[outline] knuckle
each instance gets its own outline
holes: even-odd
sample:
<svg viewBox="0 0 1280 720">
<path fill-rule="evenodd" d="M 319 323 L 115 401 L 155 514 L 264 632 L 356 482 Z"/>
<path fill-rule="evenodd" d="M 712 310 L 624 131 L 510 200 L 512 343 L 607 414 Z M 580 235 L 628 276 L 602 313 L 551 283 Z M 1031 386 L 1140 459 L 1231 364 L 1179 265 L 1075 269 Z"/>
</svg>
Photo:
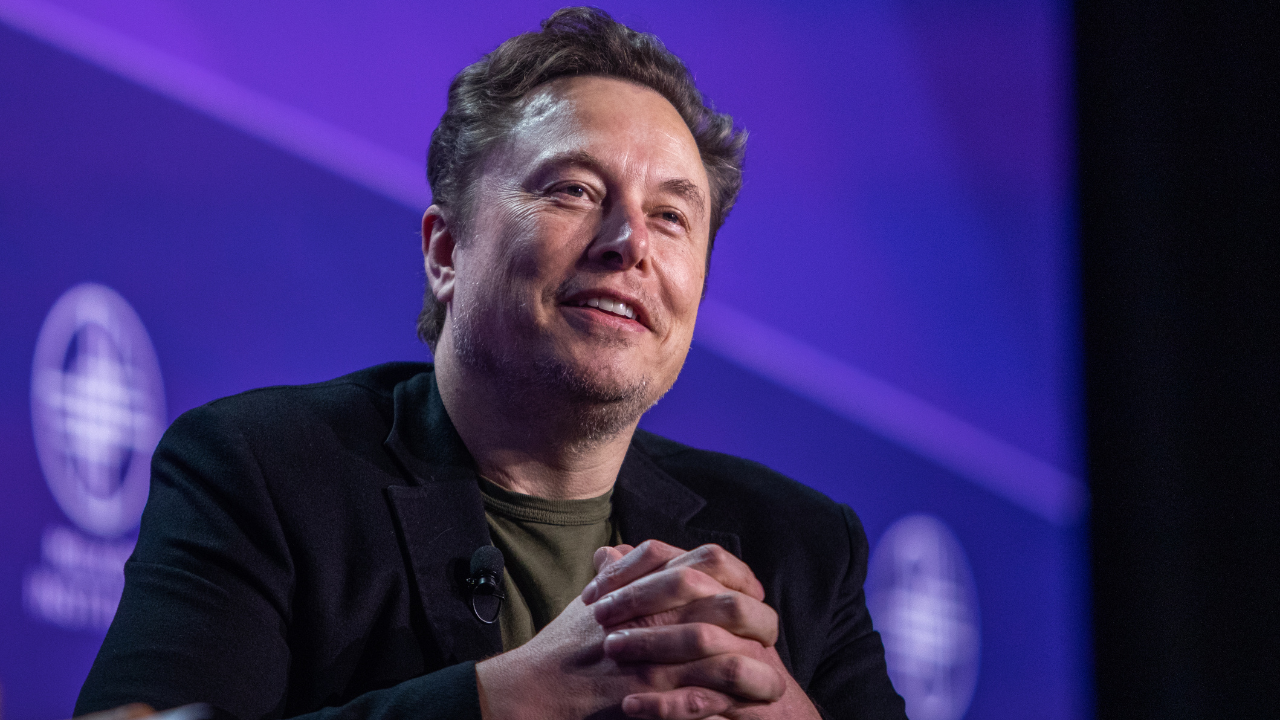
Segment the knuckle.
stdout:
<svg viewBox="0 0 1280 720">
<path fill-rule="evenodd" d="M 741 574 L 746 568 L 745 564 L 736 556 L 719 545 L 710 545 L 708 551 L 713 562 L 727 573 Z"/>
<path fill-rule="evenodd" d="M 708 654 L 715 642 L 715 627 L 707 623 L 696 623 L 691 626 L 691 650 L 701 654 Z"/>
<path fill-rule="evenodd" d="M 621 576 L 628 571 L 629 563 L 625 562 L 625 558 L 618 561 L 605 564 L 597 574 L 596 578 L 597 582 L 607 584 L 612 584 Z"/>
<path fill-rule="evenodd" d="M 635 550 L 641 551 L 644 557 L 654 556 L 660 558 L 668 557 L 672 555 L 673 547 L 659 540 L 653 539 L 648 539 L 641 543 Z"/>
<path fill-rule="evenodd" d="M 719 672 L 721 681 L 725 687 L 736 688 L 741 681 L 744 670 L 744 660 L 741 656 L 733 655 L 729 655 L 724 658 L 720 664 Z"/>
<path fill-rule="evenodd" d="M 690 715 L 699 717 L 711 708 L 712 698 L 707 691 L 697 687 L 688 689 L 684 696 L 684 709 Z"/>
<path fill-rule="evenodd" d="M 696 592 L 700 583 L 697 571 L 687 567 L 675 568 L 675 583 L 678 590 L 686 594 L 692 594 Z"/>
<path fill-rule="evenodd" d="M 725 620 L 736 626 L 743 624 L 747 616 L 747 611 L 743 596 L 736 593 L 722 593 L 716 597 L 720 607 L 720 611 Z"/>
<path fill-rule="evenodd" d="M 675 718 L 680 716 L 680 706 L 682 704 L 678 698 L 674 698 L 669 694 L 665 693 L 657 697 L 656 708 L 656 715 L 660 718 Z"/>
<path fill-rule="evenodd" d="M 722 564 L 727 564 L 733 556 L 721 546 L 713 543 L 703 545 L 699 548 L 707 559 L 715 563 Z"/>
<path fill-rule="evenodd" d="M 610 586 L 619 574 L 620 570 L 616 563 L 604 566 L 597 574 L 595 580 L 602 590 Z"/>
<path fill-rule="evenodd" d="M 710 544 L 701 546 L 694 551 L 694 565 L 704 569 L 713 576 L 720 576 L 725 574 L 729 567 L 729 563 L 726 558 L 727 552 L 717 545 Z"/>
</svg>

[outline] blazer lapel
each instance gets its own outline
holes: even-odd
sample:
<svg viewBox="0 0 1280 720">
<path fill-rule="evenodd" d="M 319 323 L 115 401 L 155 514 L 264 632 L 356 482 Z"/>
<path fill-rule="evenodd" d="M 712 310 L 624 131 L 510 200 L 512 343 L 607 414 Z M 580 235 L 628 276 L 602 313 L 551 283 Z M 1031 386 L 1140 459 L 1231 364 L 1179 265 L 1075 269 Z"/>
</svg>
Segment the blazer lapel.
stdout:
<svg viewBox="0 0 1280 720">
<path fill-rule="evenodd" d="M 634 545 L 649 539 L 655 539 L 686 550 L 710 543 L 718 544 L 736 556 L 741 557 L 740 537 L 734 533 L 690 526 L 690 521 L 706 504 L 706 500 L 670 476 L 633 444 L 629 450 L 619 474 L 613 497 L 615 515 L 623 542 Z"/>
<path fill-rule="evenodd" d="M 386 491 L 416 593 L 415 599 L 427 621 L 443 661 L 447 664 L 480 659 L 502 651 L 499 624 L 483 624 L 473 616 L 463 581 L 468 574 L 470 559 L 477 547 L 491 544 L 473 462 L 447 415 L 435 386 L 434 373 L 425 373 L 397 386 L 394 395 L 394 421 L 384 445 L 400 464 L 414 485 L 388 487 Z"/>
</svg>

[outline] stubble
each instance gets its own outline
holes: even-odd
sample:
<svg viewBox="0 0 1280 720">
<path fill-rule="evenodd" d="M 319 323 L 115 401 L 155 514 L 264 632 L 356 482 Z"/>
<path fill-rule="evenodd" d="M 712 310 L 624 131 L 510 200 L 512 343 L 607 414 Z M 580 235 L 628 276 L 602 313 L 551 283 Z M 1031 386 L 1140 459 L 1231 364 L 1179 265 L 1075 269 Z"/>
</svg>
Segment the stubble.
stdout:
<svg viewBox="0 0 1280 720">
<path fill-rule="evenodd" d="M 454 354 L 460 365 L 487 378 L 507 402 L 510 411 L 524 415 L 531 422 L 551 423 L 568 442 L 571 450 L 588 450 L 631 428 L 660 397 L 652 397 L 652 379 L 646 374 L 629 382 L 602 378 L 574 365 L 550 350 L 551 342 L 533 342 L 529 352 L 514 351 L 508 343 L 497 342 L 482 331 L 475 315 L 465 307 L 450 318 Z"/>
</svg>

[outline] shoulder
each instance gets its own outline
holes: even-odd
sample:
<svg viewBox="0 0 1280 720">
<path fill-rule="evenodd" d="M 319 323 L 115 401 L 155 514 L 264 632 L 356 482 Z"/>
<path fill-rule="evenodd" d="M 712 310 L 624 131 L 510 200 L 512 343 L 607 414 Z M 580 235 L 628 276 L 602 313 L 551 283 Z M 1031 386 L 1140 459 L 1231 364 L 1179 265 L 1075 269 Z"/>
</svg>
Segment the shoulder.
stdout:
<svg viewBox="0 0 1280 720">
<path fill-rule="evenodd" d="M 367 428 L 369 424 L 390 426 L 393 407 L 393 397 L 396 386 L 432 369 L 430 363 L 396 362 L 374 366 L 324 382 L 302 385 L 274 386 L 255 389 L 216 400 L 183 413 L 172 425 L 171 432 L 190 432 L 208 429 L 234 430 L 247 436 L 292 435 L 317 427 L 342 428 Z"/>
<path fill-rule="evenodd" d="M 745 553 L 752 538 L 775 548 L 796 548 L 796 544 L 820 546 L 842 545 L 856 553 L 864 551 L 866 540 L 860 522 L 850 509 L 823 494 L 760 463 L 727 454 L 698 449 L 643 431 L 637 431 L 632 444 L 679 483 L 703 498 L 707 504 L 697 517 L 698 521 L 742 536 Z"/>
<path fill-rule="evenodd" d="M 396 388 L 433 369 L 426 363 L 391 363 L 372 367 L 322 383 L 261 388 L 219 399 L 179 415 L 166 432 L 156 452 L 161 457 L 175 456 L 215 467 L 228 467 L 248 463 L 286 478 L 360 457 L 376 464 L 384 464 L 383 443 L 389 434 L 394 420 Z"/>
<path fill-rule="evenodd" d="M 394 421 L 396 389 L 432 368 L 419 362 L 377 366 L 322 383 L 262 388 L 220 399 L 184 413 L 168 428 L 153 456 L 151 494 L 147 502 L 156 517 L 198 514 L 213 517 L 230 514 L 261 529 L 285 525 L 303 533 L 312 525 L 336 527 L 353 515 L 371 516 L 358 508 L 383 507 L 382 488 L 405 481 L 384 445 Z"/>
</svg>

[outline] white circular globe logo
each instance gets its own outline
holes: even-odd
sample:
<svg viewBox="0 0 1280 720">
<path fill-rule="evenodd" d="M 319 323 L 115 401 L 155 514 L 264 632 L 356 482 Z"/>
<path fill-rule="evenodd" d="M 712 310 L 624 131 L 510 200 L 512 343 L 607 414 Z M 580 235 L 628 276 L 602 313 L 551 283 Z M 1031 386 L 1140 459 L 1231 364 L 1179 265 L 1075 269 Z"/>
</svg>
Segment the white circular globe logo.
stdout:
<svg viewBox="0 0 1280 720">
<path fill-rule="evenodd" d="M 66 515 L 84 531 L 107 539 L 125 533 L 137 524 L 148 493 L 151 455 L 166 425 L 165 399 L 157 358 L 144 326 L 129 304 L 118 293 L 102 285 L 87 283 L 72 287 L 52 306 L 37 339 L 32 375 L 31 400 L 34 435 L 39 460 L 52 494 Z"/>
<path fill-rule="evenodd" d="M 868 609 L 884 641 L 888 671 L 895 687 L 905 700 L 907 715 L 914 720 L 958 720 L 963 717 L 972 699 L 978 676 L 980 640 L 976 589 L 965 554 L 956 537 L 940 519 L 926 515 L 910 515 L 895 522 L 882 536 L 870 560 L 866 585 Z"/>
</svg>

